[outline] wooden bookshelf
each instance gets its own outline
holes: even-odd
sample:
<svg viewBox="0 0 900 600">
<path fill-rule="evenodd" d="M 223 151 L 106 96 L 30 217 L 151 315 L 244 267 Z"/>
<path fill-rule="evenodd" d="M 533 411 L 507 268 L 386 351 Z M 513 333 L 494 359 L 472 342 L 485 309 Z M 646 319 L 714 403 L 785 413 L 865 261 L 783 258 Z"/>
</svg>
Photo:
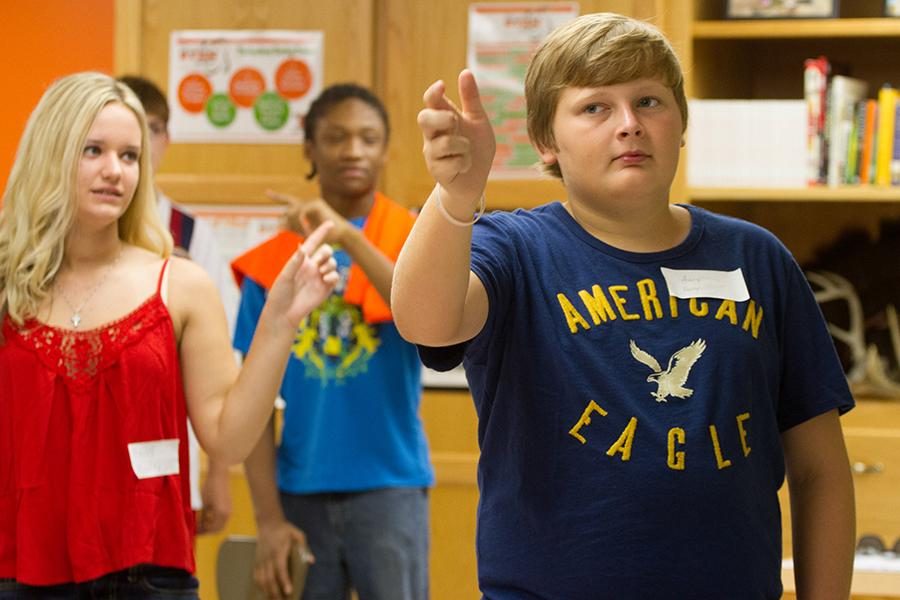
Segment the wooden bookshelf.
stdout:
<svg viewBox="0 0 900 600">
<path fill-rule="evenodd" d="M 701 20 L 693 22 L 692 33 L 693 39 L 720 39 L 724 40 L 741 39 L 789 39 L 812 38 L 830 39 L 837 38 L 871 38 L 900 36 L 900 18 L 843 18 L 841 19 L 779 19 L 743 20 Z"/>
<path fill-rule="evenodd" d="M 665 26 L 685 67 L 687 95 L 700 99 L 803 99 L 803 59 L 824 55 L 855 77 L 868 81 L 870 98 L 885 82 L 900 86 L 897 57 L 900 53 L 900 19 L 882 18 L 883 0 L 841 1 L 841 18 L 725 20 L 722 0 L 694 0 L 684 3 L 684 11 L 674 11 Z M 772 231 L 787 245 L 801 263 L 847 229 L 863 229 L 876 234 L 880 220 L 900 218 L 900 187 L 860 186 L 785 188 L 714 188 L 685 186 L 680 196 L 715 211 L 753 221 Z M 900 490 L 894 478 L 900 462 L 900 401 L 881 402 L 859 399 L 859 406 L 843 419 L 851 460 L 886 465 L 886 475 L 856 475 L 859 533 L 876 533 L 893 543 L 900 532 L 895 508 L 900 502 Z M 857 573 L 853 597 L 895 597 L 898 593 L 896 577 L 881 574 Z M 786 556 L 790 555 L 790 529 L 785 530 Z M 787 597 L 791 597 L 792 585 L 786 585 Z"/>
<path fill-rule="evenodd" d="M 900 84 L 897 62 L 887 57 L 900 56 L 900 19 L 882 17 L 883 1 L 861 0 L 851 3 L 841 3 L 841 18 L 809 19 L 725 19 L 722 0 L 692 0 L 680 11 L 674 11 L 665 25 L 685 68 L 687 94 L 692 99 L 803 99 L 803 59 L 824 55 L 852 75 L 868 82 L 870 96 L 885 83 Z M 706 205 L 714 210 L 753 220 L 770 229 L 801 255 L 826 243 L 847 227 L 861 225 L 873 230 L 880 219 L 900 217 L 900 187 L 860 186 L 786 188 L 718 188 L 692 187 L 682 179 L 675 198 Z M 818 213 L 828 213 L 824 226 L 809 227 L 809 218 L 818 218 Z"/>
<path fill-rule="evenodd" d="M 848 186 L 834 187 L 817 186 L 802 188 L 717 188 L 695 187 L 688 189 L 688 196 L 691 201 L 713 202 L 720 201 L 728 201 L 803 202 L 844 202 L 848 203 L 871 202 L 900 202 L 900 187 L 862 186 Z"/>
</svg>

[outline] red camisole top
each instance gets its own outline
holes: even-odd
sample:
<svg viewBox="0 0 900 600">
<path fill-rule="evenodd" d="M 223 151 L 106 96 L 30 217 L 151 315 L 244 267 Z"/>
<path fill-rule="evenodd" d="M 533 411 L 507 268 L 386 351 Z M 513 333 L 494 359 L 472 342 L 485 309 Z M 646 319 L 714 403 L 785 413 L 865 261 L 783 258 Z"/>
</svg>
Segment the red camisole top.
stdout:
<svg viewBox="0 0 900 600">
<path fill-rule="evenodd" d="M 19 328 L 7 316 L 2 323 L 4 340 L 0 347 L 0 578 L 13 578 L 23 584 L 42 585 L 86 581 L 142 563 L 194 570 L 193 550 L 194 516 L 190 506 L 185 400 L 172 320 L 159 292 L 168 261 L 164 262 L 155 294 L 125 317 L 92 330 L 76 331 L 54 327 L 31 319 Z M 177 467 L 173 451 L 168 458 L 168 475 L 153 476 L 135 462 L 128 445 L 162 441 L 171 450 L 177 447 Z"/>
</svg>

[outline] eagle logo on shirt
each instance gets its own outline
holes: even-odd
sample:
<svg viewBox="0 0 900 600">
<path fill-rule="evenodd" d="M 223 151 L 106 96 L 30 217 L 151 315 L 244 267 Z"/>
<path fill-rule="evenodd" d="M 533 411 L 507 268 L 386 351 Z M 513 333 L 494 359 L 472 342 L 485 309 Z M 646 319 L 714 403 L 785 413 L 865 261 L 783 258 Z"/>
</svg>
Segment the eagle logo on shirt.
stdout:
<svg viewBox="0 0 900 600">
<path fill-rule="evenodd" d="M 645 381 L 658 384 L 657 390 L 651 393 L 657 402 L 666 402 L 669 396 L 682 399 L 690 397 L 693 393 L 692 389 L 684 387 L 692 367 L 702 355 L 706 347 L 705 340 L 699 339 L 674 353 L 669 359 L 666 370 L 662 369 L 658 361 L 651 355 L 638 347 L 634 341 L 630 339 L 630 350 L 633 357 L 639 362 L 650 368 L 652 372 Z"/>
</svg>

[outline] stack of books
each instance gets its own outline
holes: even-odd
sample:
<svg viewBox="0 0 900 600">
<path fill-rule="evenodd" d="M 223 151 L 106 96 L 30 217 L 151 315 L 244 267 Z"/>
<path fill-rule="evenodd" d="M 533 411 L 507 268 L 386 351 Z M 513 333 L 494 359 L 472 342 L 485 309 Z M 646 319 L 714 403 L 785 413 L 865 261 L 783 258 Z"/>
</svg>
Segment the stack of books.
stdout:
<svg viewBox="0 0 900 600">
<path fill-rule="evenodd" d="M 900 127 L 898 90 L 886 83 L 870 98 L 868 82 L 857 78 L 832 73 L 832 66 L 827 57 L 821 56 L 805 60 L 804 91 L 807 108 L 807 180 L 810 185 L 900 185 Z"/>
</svg>

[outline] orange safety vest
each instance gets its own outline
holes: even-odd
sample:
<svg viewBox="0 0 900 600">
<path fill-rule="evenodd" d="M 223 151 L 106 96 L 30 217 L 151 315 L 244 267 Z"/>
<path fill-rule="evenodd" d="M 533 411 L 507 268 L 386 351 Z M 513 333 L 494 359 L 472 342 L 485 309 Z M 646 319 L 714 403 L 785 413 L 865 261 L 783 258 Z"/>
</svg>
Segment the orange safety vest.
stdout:
<svg viewBox="0 0 900 600">
<path fill-rule="evenodd" d="M 268 290 L 272 285 L 284 265 L 303 240 L 298 234 L 284 230 L 230 262 L 236 284 L 240 287 L 244 277 L 248 277 Z M 407 209 L 376 191 L 374 202 L 363 228 L 363 235 L 391 261 L 395 262 L 415 220 L 414 215 Z M 346 302 L 361 307 L 364 320 L 370 324 L 392 321 L 391 309 L 372 284 L 360 266 L 353 262 L 343 297 Z"/>
</svg>

